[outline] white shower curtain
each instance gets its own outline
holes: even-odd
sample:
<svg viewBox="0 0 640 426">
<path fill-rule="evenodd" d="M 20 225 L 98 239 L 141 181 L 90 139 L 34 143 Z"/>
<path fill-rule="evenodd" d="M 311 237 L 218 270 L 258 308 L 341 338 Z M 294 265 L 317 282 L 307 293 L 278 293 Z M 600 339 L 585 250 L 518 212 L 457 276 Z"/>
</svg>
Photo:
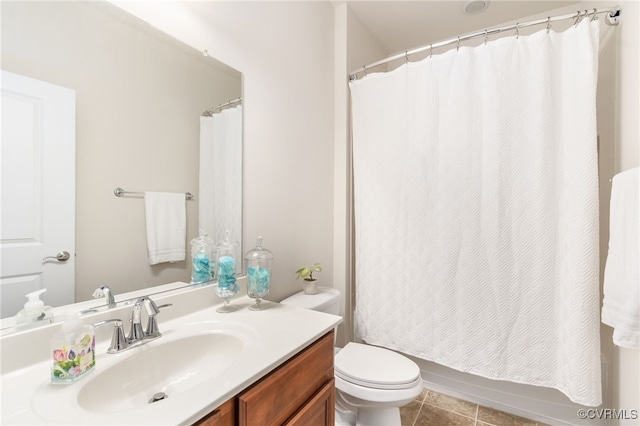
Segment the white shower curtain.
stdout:
<svg viewBox="0 0 640 426">
<path fill-rule="evenodd" d="M 597 75 L 598 23 L 583 22 L 562 33 L 541 31 L 529 36 L 503 38 L 477 47 L 463 47 L 384 73 L 372 74 L 351 83 L 354 179 L 356 271 L 356 332 L 363 340 L 487 378 L 557 388 L 577 403 L 593 406 L 601 404 L 599 317 L 598 190 L 595 99 Z"/>
<path fill-rule="evenodd" d="M 231 241 L 241 241 L 242 235 L 242 123 L 242 105 L 232 108 L 226 109 L 209 117 L 200 117 L 200 161 L 199 184 L 199 228 L 205 230 L 212 239 L 217 243 L 224 239 L 226 230 L 230 231 Z"/>
</svg>

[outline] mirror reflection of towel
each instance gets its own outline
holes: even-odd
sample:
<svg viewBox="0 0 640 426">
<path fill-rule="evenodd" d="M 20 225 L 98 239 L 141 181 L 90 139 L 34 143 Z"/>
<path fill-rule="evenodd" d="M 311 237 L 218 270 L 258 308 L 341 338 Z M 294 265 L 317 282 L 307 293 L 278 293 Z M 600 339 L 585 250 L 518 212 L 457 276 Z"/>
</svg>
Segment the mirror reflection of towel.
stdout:
<svg viewBox="0 0 640 426">
<path fill-rule="evenodd" d="M 602 322 L 614 328 L 613 341 L 617 346 L 633 349 L 640 349 L 640 266 L 639 262 L 640 216 L 640 198 L 639 194 L 640 180 L 640 168 L 635 168 L 615 175 L 612 180 L 610 214 L 610 234 L 608 254 L 604 274 L 604 296 L 602 312 Z"/>
<path fill-rule="evenodd" d="M 153 265 L 164 262 L 176 262 L 185 260 L 186 222 L 185 193 L 145 192 L 145 205 L 146 221 L 147 243 L 149 259 L 149 264 Z"/>
</svg>

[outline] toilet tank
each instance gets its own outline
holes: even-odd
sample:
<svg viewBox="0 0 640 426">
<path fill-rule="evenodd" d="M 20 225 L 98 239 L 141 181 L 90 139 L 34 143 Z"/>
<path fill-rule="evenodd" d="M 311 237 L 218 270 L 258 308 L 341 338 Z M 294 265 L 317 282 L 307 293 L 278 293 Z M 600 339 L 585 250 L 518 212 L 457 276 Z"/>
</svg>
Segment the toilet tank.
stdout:
<svg viewBox="0 0 640 426">
<path fill-rule="evenodd" d="M 340 291 L 334 288 L 324 287 L 319 286 L 317 289 L 317 293 L 312 295 L 306 294 L 302 291 L 295 294 L 284 299 L 280 303 L 284 304 L 331 314 L 339 316 L 341 295 Z"/>
</svg>

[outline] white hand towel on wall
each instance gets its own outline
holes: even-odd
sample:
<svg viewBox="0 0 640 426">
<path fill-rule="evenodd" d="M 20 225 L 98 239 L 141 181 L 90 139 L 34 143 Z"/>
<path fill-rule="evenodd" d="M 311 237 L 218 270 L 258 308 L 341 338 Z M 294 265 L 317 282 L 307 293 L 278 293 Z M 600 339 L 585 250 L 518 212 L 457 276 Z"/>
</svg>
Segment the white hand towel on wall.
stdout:
<svg viewBox="0 0 640 426">
<path fill-rule="evenodd" d="M 146 220 L 147 242 L 150 265 L 166 262 L 175 262 L 185 260 L 186 222 L 185 194 L 178 193 L 145 192 L 145 204 Z"/>
<path fill-rule="evenodd" d="M 608 253 L 604 276 L 604 296 L 602 312 L 602 322 L 614 328 L 613 341 L 617 346 L 633 349 L 640 350 L 640 278 L 639 250 L 640 228 L 639 224 L 640 216 L 640 200 L 639 196 L 640 168 L 636 168 L 618 174 L 613 178 L 612 183 L 610 211 L 610 235 Z"/>
</svg>

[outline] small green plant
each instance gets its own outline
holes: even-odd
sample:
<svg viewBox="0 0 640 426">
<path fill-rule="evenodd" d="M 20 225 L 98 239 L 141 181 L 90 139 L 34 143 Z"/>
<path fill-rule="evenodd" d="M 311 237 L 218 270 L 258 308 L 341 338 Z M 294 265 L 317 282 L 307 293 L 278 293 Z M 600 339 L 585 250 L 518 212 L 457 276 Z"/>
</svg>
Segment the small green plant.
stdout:
<svg viewBox="0 0 640 426">
<path fill-rule="evenodd" d="M 313 272 L 320 272 L 322 271 L 322 267 L 320 263 L 315 263 L 310 267 L 304 267 L 296 271 L 297 277 L 297 278 L 301 278 L 307 281 L 315 281 L 315 278 L 313 278 Z"/>
</svg>

